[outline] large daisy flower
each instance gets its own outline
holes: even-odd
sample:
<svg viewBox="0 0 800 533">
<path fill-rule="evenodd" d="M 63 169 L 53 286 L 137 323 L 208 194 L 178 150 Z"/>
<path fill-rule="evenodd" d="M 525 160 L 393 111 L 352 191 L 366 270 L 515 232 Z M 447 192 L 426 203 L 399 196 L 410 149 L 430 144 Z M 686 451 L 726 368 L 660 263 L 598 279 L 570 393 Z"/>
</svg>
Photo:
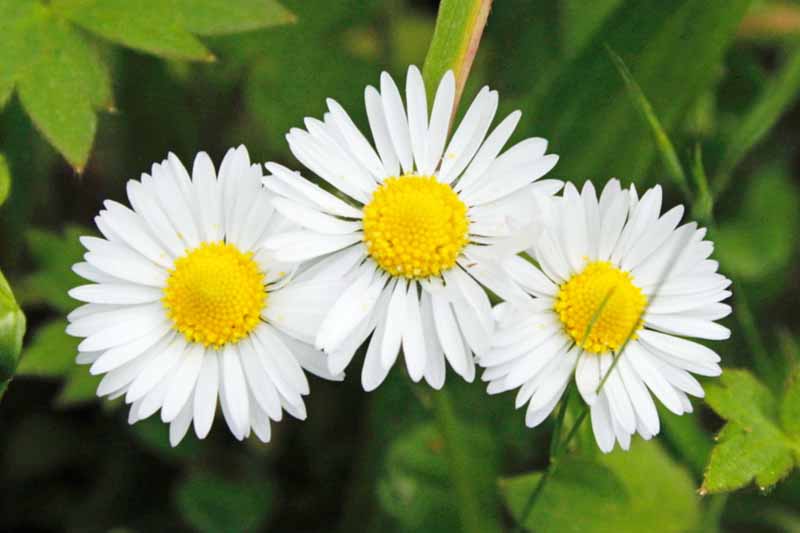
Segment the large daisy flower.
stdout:
<svg viewBox="0 0 800 533">
<path fill-rule="evenodd" d="M 714 351 L 685 337 L 713 340 L 728 339 L 730 330 L 714 322 L 730 314 L 731 306 L 720 303 L 731 295 L 729 279 L 718 273 L 718 263 L 710 258 L 714 244 L 704 239 L 706 231 L 693 222 L 678 226 L 684 211 L 680 205 L 660 216 L 662 197 L 660 186 L 650 189 L 639 199 L 634 188 L 622 190 L 617 180 L 610 180 L 598 199 L 593 186 L 587 181 L 580 193 L 568 183 L 562 198 L 551 199 L 550 223 L 537 235 L 534 245 L 526 252 L 540 264 L 538 268 L 519 255 L 509 259 L 505 266 L 523 289 L 535 299 L 525 307 L 504 303 L 494 308 L 498 325 L 490 352 L 478 362 L 487 369 L 483 375 L 491 394 L 519 388 L 516 400 L 517 408 L 527 403 L 526 424 L 532 428 L 542 422 L 553 409 L 566 388 L 573 372 L 578 390 L 591 409 L 591 421 L 597 443 L 604 452 L 612 450 L 616 441 L 626 450 L 634 432 L 647 439 L 659 432 L 659 418 L 651 394 L 660 400 L 666 408 L 677 414 L 693 411 L 687 395 L 703 397 L 703 389 L 692 375 L 715 376 L 720 375 L 719 357 Z"/>
<path fill-rule="evenodd" d="M 218 175 L 207 153 L 198 153 L 191 176 L 173 153 L 140 179 L 127 182 L 128 197 L 133 209 L 109 200 L 95 221 L 104 238 L 86 236 L 80 239 L 86 248 L 85 261 L 74 265 L 75 272 L 92 283 L 71 289 L 70 296 L 85 303 L 69 315 L 68 333 L 82 338 L 77 362 L 91 365 L 91 374 L 105 374 L 98 388 L 98 396 L 123 397 L 130 405 L 130 423 L 149 417 L 160 409 L 162 421 L 170 423 L 170 440 L 173 446 L 181 440 L 192 422 L 197 436 L 203 439 L 210 430 L 219 398 L 225 420 L 234 436 L 241 440 L 253 431 L 263 442 L 270 440 L 270 420 L 281 420 L 283 410 L 302 420 L 306 415 L 302 396 L 310 391 L 303 369 L 327 378 L 342 378 L 328 371 L 321 353 L 303 341 L 322 309 L 331 304 L 331 296 L 317 282 L 290 280 L 296 265 L 276 260 L 258 245 L 268 236 L 291 225 L 271 207 L 272 194 L 261 186 L 261 167 L 251 164 L 245 147 L 227 152 Z"/>
<path fill-rule="evenodd" d="M 448 128 L 454 109 L 455 80 L 451 71 L 440 81 L 429 116 L 425 87 L 418 68 L 408 68 L 405 105 L 392 78 L 383 72 L 379 90 L 368 86 L 365 92 L 366 111 L 374 143 L 374 148 L 338 103 L 330 99 L 323 121 L 307 117 L 304 129 L 294 128 L 286 137 L 296 158 L 340 194 L 334 195 L 280 165 L 269 163 L 265 186 L 282 196 L 274 201 L 276 209 L 303 229 L 268 239 L 265 244 L 283 262 L 324 258 L 315 268 L 317 279 L 350 281 L 320 325 L 315 345 L 329 354 L 329 369 L 336 374 L 348 365 L 358 347 L 372 334 L 362 372 L 362 387 L 371 391 L 383 381 L 402 349 L 409 375 L 415 382 L 423 378 L 436 389 L 444 385 L 445 361 L 468 382 L 474 378 L 474 354 L 485 354 L 494 328 L 489 300 L 480 283 L 506 299 L 525 297 L 498 265 L 493 264 L 485 245 L 504 245 L 514 229 L 534 223 L 529 207 L 533 196 L 557 193 L 562 182 L 547 180 L 535 182 L 554 167 L 558 156 L 545 154 L 547 142 L 540 138 L 526 139 L 500 154 L 520 119 L 520 112 L 512 112 L 487 136 L 498 106 L 498 93 L 485 87 L 480 91 L 447 144 Z"/>
</svg>

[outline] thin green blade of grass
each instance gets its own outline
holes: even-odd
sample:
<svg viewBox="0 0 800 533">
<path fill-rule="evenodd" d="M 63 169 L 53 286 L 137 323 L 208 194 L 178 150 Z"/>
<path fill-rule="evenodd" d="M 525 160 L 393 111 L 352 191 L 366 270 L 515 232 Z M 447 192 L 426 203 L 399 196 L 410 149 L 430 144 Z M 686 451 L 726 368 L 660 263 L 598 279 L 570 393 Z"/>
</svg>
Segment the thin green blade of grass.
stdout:
<svg viewBox="0 0 800 533">
<path fill-rule="evenodd" d="M 713 214 L 714 200 L 709 185 L 703 161 L 701 145 L 695 145 L 694 155 L 692 163 L 692 173 L 695 182 L 697 193 L 693 207 L 693 215 L 701 223 L 709 227 L 713 222 Z"/>
<path fill-rule="evenodd" d="M 607 52 L 624 82 L 625 86 L 633 104 L 649 127 L 659 154 L 670 176 L 675 182 L 685 196 L 692 197 L 685 172 L 678 157 L 675 149 L 652 106 L 625 63 L 622 59 L 610 46 L 606 45 Z"/>
</svg>

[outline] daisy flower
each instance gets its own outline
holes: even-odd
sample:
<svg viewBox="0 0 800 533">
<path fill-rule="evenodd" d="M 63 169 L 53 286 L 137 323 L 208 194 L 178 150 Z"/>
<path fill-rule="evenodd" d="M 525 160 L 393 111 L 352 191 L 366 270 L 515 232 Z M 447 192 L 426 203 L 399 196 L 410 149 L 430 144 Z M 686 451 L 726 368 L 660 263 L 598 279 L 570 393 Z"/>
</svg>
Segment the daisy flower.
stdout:
<svg viewBox="0 0 800 533">
<path fill-rule="evenodd" d="M 91 365 L 91 374 L 105 374 L 98 388 L 98 396 L 123 397 L 130 406 L 129 423 L 147 418 L 160 409 L 162 420 L 170 424 L 170 442 L 175 447 L 193 422 L 197 437 L 204 438 L 210 430 L 219 398 L 224 418 L 235 437 L 240 440 L 254 432 L 263 442 L 270 439 L 270 420 L 280 421 L 283 410 L 302 420 L 306 415 L 302 396 L 310 391 L 303 369 L 332 380 L 343 376 L 329 373 L 321 353 L 303 341 L 323 307 L 331 305 L 331 296 L 317 282 L 290 280 L 295 264 L 277 261 L 258 244 L 267 236 L 292 226 L 271 205 L 272 194 L 261 187 L 261 167 L 252 164 L 244 146 L 226 153 L 218 175 L 207 153 L 198 153 L 190 175 L 174 154 L 137 180 L 127 181 L 127 193 L 132 209 L 109 199 L 95 221 L 104 238 L 87 236 L 80 239 L 87 250 L 84 261 L 73 266 L 75 272 L 92 283 L 73 288 L 68 294 L 84 303 L 69 315 L 68 333 L 81 338 L 77 362 Z"/>
<path fill-rule="evenodd" d="M 591 409 L 591 423 L 597 443 L 605 453 L 613 449 L 616 441 L 627 450 L 634 432 L 648 439 L 659 432 L 659 418 L 651 394 L 676 415 L 693 411 L 687 395 L 703 397 L 704 391 L 692 374 L 715 376 L 720 375 L 719 357 L 714 351 L 685 337 L 713 340 L 728 339 L 730 330 L 714 322 L 730 314 L 731 306 L 720 303 L 731 295 L 729 280 L 717 272 L 719 264 L 710 258 L 714 244 L 704 239 L 706 231 L 693 222 L 678 226 L 685 210 L 680 205 L 661 215 L 662 188 L 651 188 L 639 199 L 634 188 L 622 190 L 617 180 L 610 180 L 598 199 L 593 186 L 587 181 L 580 193 L 568 183 L 561 198 L 551 200 L 552 213 L 544 217 L 550 220 L 527 252 L 540 264 L 538 268 L 519 255 L 510 258 L 505 265 L 518 284 L 534 298 L 526 307 L 506 303 L 496 306 L 497 329 L 490 352 L 478 362 L 487 369 L 482 377 L 492 394 L 519 388 L 515 406 L 527 405 L 526 424 L 532 428 L 542 422 L 554 408 L 574 374 L 578 390 Z"/>
<path fill-rule="evenodd" d="M 520 119 L 519 111 L 511 113 L 487 136 L 498 106 L 498 94 L 485 86 L 474 99 L 448 144 L 448 127 L 454 111 L 455 80 L 451 71 L 441 79 L 429 114 L 425 87 L 418 68 L 408 69 L 405 106 L 393 78 L 383 72 L 379 90 L 368 86 L 365 92 L 366 111 L 374 145 L 360 132 L 343 108 L 331 98 L 322 121 L 307 117 L 304 129 L 293 128 L 287 136 L 291 151 L 303 165 L 340 194 L 332 194 L 279 164 L 269 163 L 265 186 L 281 196 L 274 201 L 275 209 L 302 228 L 267 239 L 265 245 L 282 261 L 322 260 L 314 269 L 316 279 L 345 280 L 349 283 L 322 322 L 314 344 L 329 354 L 329 370 L 337 374 L 349 364 L 359 346 L 372 334 L 362 372 L 363 389 L 374 390 L 385 378 L 402 349 L 410 378 L 440 388 L 445 380 L 445 361 L 468 382 L 474 379 L 474 355 L 485 353 L 494 328 L 489 300 L 481 284 L 508 300 L 527 297 L 495 263 L 486 245 L 506 244 L 515 227 L 534 223 L 529 208 L 532 196 L 555 194 L 562 182 L 540 179 L 557 163 L 557 155 L 546 155 L 547 141 L 529 137 L 500 154 Z"/>
</svg>

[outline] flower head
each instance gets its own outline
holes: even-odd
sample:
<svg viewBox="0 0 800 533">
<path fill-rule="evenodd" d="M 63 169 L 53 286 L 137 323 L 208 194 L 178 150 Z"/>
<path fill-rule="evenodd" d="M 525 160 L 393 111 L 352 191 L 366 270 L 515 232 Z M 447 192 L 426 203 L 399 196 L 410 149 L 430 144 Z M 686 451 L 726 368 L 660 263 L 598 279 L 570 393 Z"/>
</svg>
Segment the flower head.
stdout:
<svg viewBox="0 0 800 533">
<path fill-rule="evenodd" d="M 365 102 L 374 148 L 339 104 L 330 99 L 323 121 L 307 117 L 304 129 L 293 128 L 287 136 L 291 150 L 301 163 L 339 193 L 334 195 L 280 165 L 268 162 L 265 185 L 281 197 L 275 200 L 276 209 L 303 229 L 268 239 L 264 245 L 283 261 L 322 260 L 312 268 L 317 280 L 346 280 L 348 284 L 323 321 L 315 345 L 329 354 L 330 371 L 339 372 L 350 363 L 357 348 L 371 335 L 362 375 L 363 388 L 373 390 L 383 381 L 402 349 L 410 377 L 416 382 L 424 377 L 430 385 L 439 389 L 444 383 L 445 361 L 468 382 L 474 378 L 474 356 L 486 353 L 494 327 L 488 298 L 481 284 L 509 300 L 526 298 L 486 249 L 507 242 L 517 229 L 536 222 L 530 203 L 538 196 L 550 196 L 559 190 L 562 182 L 539 179 L 554 167 L 558 156 L 545 154 L 548 142 L 539 138 L 526 139 L 500 154 L 522 115 L 514 111 L 489 133 L 498 106 L 498 94 L 484 86 L 448 142 L 448 130 L 454 107 L 455 81 L 451 71 L 442 78 L 429 113 L 424 84 L 418 68 L 408 69 L 405 105 L 392 78 L 384 72 L 379 89 L 366 87 Z"/>
<path fill-rule="evenodd" d="M 197 437 L 204 438 L 212 427 L 218 397 L 230 431 L 240 440 L 253 431 L 263 441 L 270 440 L 270 420 L 281 420 L 283 409 L 299 419 L 306 416 L 302 396 L 310 392 L 304 369 L 332 380 L 342 376 L 328 372 L 320 353 L 308 344 L 323 312 L 334 297 L 317 283 L 292 274 L 298 265 L 277 260 L 259 245 L 263 239 L 291 225 L 271 207 L 272 194 L 261 186 L 261 167 L 251 164 L 245 147 L 228 151 L 217 174 L 209 157 L 201 151 L 195 159 L 191 176 L 175 155 L 152 167 L 151 173 L 126 184 L 132 209 L 109 199 L 95 221 L 104 238 L 84 237 L 80 240 L 87 249 L 84 262 L 74 265 L 75 272 L 92 283 L 71 289 L 70 296 L 85 303 L 69 315 L 68 333 L 84 338 L 79 346 L 78 362 L 91 365 L 92 374 L 105 374 L 98 388 L 98 396 L 123 397 L 130 405 L 130 423 L 149 417 L 160 409 L 162 420 L 170 424 L 170 441 L 176 446 L 193 422 Z"/>
<path fill-rule="evenodd" d="M 680 205 L 661 215 L 662 190 L 657 186 L 638 198 L 635 189 L 621 190 L 618 180 L 611 180 L 598 198 L 591 183 L 587 181 L 580 193 L 568 183 L 562 197 L 552 199 L 547 223 L 528 251 L 539 267 L 520 256 L 510 257 L 504 267 L 533 299 L 526 304 L 502 303 L 495 308 L 497 327 L 490 352 L 478 362 L 487 369 L 483 375 L 491 394 L 518 388 L 516 407 L 527 404 L 526 424 L 533 428 L 550 414 L 574 374 L 578 390 L 591 409 L 592 426 L 599 447 L 607 453 L 617 442 L 626 450 L 634 432 L 649 440 L 661 427 L 652 394 L 675 414 L 693 411 L 687 395 L 703 397 L 703 389 L 692 375 L 719 376 L 719 356 L 712 350 L 685 337 L 718 340 L 727 338 L 730 330 L 714 322 L 730 314 L 731 307 L 721 302 L 730 296 L 730 281 L 717 272 L 718 263 L 709 258 L 714 247 L 695 222 L 679 225 L 684 209 Z"/>
</svg>

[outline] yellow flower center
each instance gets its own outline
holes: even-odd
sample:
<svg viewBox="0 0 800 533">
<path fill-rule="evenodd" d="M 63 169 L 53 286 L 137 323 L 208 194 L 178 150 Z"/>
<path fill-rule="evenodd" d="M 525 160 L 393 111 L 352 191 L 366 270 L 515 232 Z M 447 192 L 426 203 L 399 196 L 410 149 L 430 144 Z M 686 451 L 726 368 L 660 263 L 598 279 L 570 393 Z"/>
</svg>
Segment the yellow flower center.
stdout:
<svg viewBox="0 0 800 533">
<path fill-rule="evenodd" d="M 234 245 L 222 242 L 204 243 L 176 261 L 168 279 L 162 300 L 175 329 L 182 333 L 189 342 L 196 342 L 217 348 L 227 343 L 236 343 L 254 329 L 260 321 L 260 314 L 266 303 L 267 293 L 265 289 L 264 276 L 250 253 L 242 253 Z"/>
<path fill-rule="evenodd" d="M 468 227 L 467 208 L 450 186 L 436 181 L 434 177 L 406 175 L 386 179 L 373 195 L 363 212 L 364 240 L 370 255 L 384 270 L 393 275 L 408 278 L 423 278 L 435 275 L 454 266 L 458 256 L 468 241 Z"/>
<path fill-rule="evenodd" d="M 622 271 L 608 262 L 596 261 L 588 264 L 582 272 L 574 275 L 560 287 L 555 304 L 555 309 L 566 331 L 579 347 L 598 354 L 619 349 L 629 337 L 636 339 L 635 332 L 641 329 L 643 323 L 642 316 L 647 300 L 641 289 L 634 285 L 630 274 Z"/>
</svg>

